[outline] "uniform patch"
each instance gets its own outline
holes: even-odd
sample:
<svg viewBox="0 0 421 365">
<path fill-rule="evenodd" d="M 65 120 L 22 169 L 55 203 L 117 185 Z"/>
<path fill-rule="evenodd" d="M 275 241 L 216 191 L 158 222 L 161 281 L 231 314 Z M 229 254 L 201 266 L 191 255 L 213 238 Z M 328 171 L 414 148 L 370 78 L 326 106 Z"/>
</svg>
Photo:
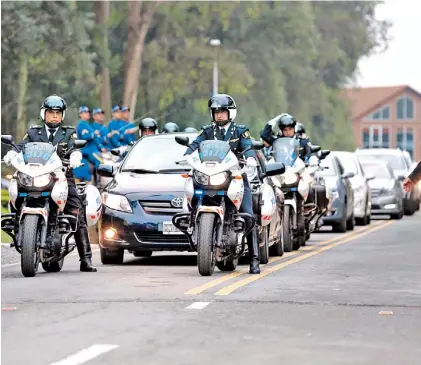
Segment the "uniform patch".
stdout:
<svg viewBox="0 0 421 365">
<path fill-rule="evenodd" d="M 229 142 L 232 143 L 239 141 L 239 138 L 233 138 L 235 139 L 230 139 Z"/>
<path fill-rule="evenodd" d="M 28 137 L 28 134 L 24 134 L 26 135 L 22 138 L 25 139 Z"/>
<path fill-rule="evenodd" d="M 250 138 L 251 136 L 249 131 L 246 131 L 241 135 L 245 138 Z"/>
</svg>

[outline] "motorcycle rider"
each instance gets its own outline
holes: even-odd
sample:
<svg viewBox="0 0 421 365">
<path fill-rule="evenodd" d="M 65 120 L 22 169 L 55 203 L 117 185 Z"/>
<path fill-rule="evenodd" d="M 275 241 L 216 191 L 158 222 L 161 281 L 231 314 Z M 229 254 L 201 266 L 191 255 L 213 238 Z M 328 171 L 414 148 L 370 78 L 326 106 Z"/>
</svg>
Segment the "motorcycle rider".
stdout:
<svg viewBox="0 0 421 365">
<path fill-rule="evenodd" d="M 230 95 L 224 94 L 216 94 L 209 100 L 208 105 L 212 120 L 212 124 L 202 127 L 196 139 L 190 145 L 185 154 L 191 154 L 199 147 L 200 143 L 206 140 L 218 140 L 225 141 L 230 144 L 231 150 L 235 153 L 240 152 L 251 146 L 252 142 L 249 130 L 246 126 L 233 123 L 237 113 L 236 103 Z M 250 274 L 260 274 L 259 261 L 259 247 L 256 226 L 247 237 L 247 241 L 250 260 Z M 247 178 L 247 174 L 243 173 L 244 185 L 244 194 L 240 212 L 242 212 L 254 215 L 250 185 Z M 250 150 L 245 153 L 247 160 L 247 169 L 257 169 L 257 163 L 254 151 Z"/>
<path fill-rule="evenodd" d="M 113 148 L 117 148 L 121 146 L 120 139 L 120 134 L 119 130 L 123 127 L 125 126 L 125 122 L 121 120 L 121 110 L 120 106 L 116 105 L 112 107 L 112 117 L 113 119 L 109 122 L 108 127 L 108 138 L 112 147 Z"/>
<path fill-rule="evenodd" d="M 403 182 L 403 186 L 406 192 L 408 192 L 412 190 L 419 181 L 421 181 L 421 160 L 411 173 Z"/>
<path fill-rule="evenodd" d="M 299 138 L 300 144 L 300 158 L 304 161 L 306 162 L 308 160 L 309 156 L 311 153 L 311 147 L 310 149 L 311 143 L 309 138 L 306 134 L 305 126 L 301 123 L 297 123 L 295 127 L 296 136 Z"/>
<path fill-rule="evenodd" d="M 103 110 L 98 107 L 93 109 L 92 114 L 94 121 L 92 124 L 97 141 L 97 145 L 101 148 L 101 152 L 106 152 L 110 150 L 111 148 L 107 138 L 108 130 L 107 126 L 104 125 L 104 118 L 105 114 Z"/>
<path fill-rule="evenodd" d="M 77 137 L 75 128 L 72 126 L 66 126 L 62 125 L 67 107 L 66 101 L 57 95 L 51 95 L 44 100 L 41 106 L 40 115 L 41 119 L 44 123 L 43 127 L 39 125 L 30 128 L 27 132 L 23 139 L 17 146 L 21 150 L 26 143 L 33 142 L 48 142 L 57 147 L 57 153 L 62 160 L 67 150 L 72 147 L 74 141 Z M 68 188 L 68 195 L 67 202 L 64 209 L 64 213 L 78 217 L 78 229 L 74 235 L 80 260 L 80 271 L 87 272 L 96 272 L 97 270 L 92 264 L 92 252 L 89 239 L 85 214 L 83 204 L 77 192 L 72 170 L 68 170 L 67 174 Z M 78 150 L 71 152 L 69 159 L 69 165 L 72 169 L 81 166 L 82 162 L 82 153 Z M 18 153 L 11 149 L 4 158 L 5 163 L 9 166 Z"/>
<path fill-rule="evenodd" d="M 130 108 L 126 106 L 122 106 L 121 109 L 122 116 L 122 120 L 124 123 L 122 129 L 121 127 L 119 131 L 120 137 L 120 142 L 124 145 L 128 145 L 133 144 L 136 140 L 135 132 L 136 133 L 137 132 L 137 128 L 134 123 L 129 121 L 130 113 Z"/>
<path fill-rule="evenodd" d="M 163 129 L 161 133 L 175 133 L 180 131 L 179 126 L 175 123 L 171 122 L 167 122 L 163 127 Z"/>
<path fill-rule="evenodd" d="M 139 124 L 139 136 L 141 137 L 149 135 L 153 135 L 157 133 L 156 132 L 158 128 L 158 124 L 155 119 L 148 117 L 143 119 L 142 119 Z"/>
</svg>

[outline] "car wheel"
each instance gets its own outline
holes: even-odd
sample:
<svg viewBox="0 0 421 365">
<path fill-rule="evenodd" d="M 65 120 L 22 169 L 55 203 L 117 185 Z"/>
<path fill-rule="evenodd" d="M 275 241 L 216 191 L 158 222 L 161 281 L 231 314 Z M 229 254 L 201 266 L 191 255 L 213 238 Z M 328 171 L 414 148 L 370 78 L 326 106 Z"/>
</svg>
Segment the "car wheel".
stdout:
<svg viewBox="0 0 421 365">
<path fill-rule="evenodd" d="M 346 205 L 344 209 L 343 217 L 340 222 L 333 225 L 332 228 L 333 232 L 342 233 L 346 232 L 347 228 L 346 212 L 347 210 Z"/>
<path fill-rule="evenodd" d="M 151 257 L 153 253 L 152 251 L 134 251 L 133 254 L 136 257 Z"/>
<path fill-rule="evenodd" d="M 125 250 L 121 249 L 114 251 L 113 249 L 113 251 L 100 247 L 100 256 L 102 264 L 107 265 L 120 265 L 123 263 L 124 257 L 124 251 Z"/>
<path fill-rule="evenodd" d="M 354 214 L 352 213 L 350 217 L 347 221 L 346 226 L 347 230 L 354 230 L 354 224 L 355 226 L 354 218 Z"/>
</svg>

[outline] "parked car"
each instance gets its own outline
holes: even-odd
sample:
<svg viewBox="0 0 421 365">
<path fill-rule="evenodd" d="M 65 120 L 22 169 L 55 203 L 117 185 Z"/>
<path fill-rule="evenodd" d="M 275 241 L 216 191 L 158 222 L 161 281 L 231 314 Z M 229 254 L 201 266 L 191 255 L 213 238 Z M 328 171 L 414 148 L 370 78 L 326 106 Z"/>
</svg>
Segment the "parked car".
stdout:
<svg viewBox="0 0 421 365">
<path fill-rule="evenodd" d="M 186 236 L 172 225 L 172 215 L 183 211 L 184 184 L 186 179 L 181 175 L 189 171 L 189 167 L 178 165 L 177 161 L 183 160 L 186 147 L 179 145 L 174 138 L 174 134 L 162 134 L 143 137 L 133 146 L 120 165 L 99 165 L 98 172 L 101 176 L 112 177 L 112 181 L 102 191 L 103 209 L 99 232 L 99 241 L 102 264 L 122 264 L 125 249 L 137 257 L 150 257 L 153 251 L 192 251 Z M 196 139 L 197 133 L 177 133 L 189 137 L 190 141 Z"/>
<path fill-rule="evenodd" d="M 406 176 L 408 176 L 411 171 L 406 162 L 403 151 L 398 148 L 394 149 L 378 148 L 372 149 L 357 149 L 356 152 L 360 161 L 364 158 L 369 159 L 384 160 L 389 162 L 392 169 L 396 178 L 402 182 Z M 403 191 L 404 197 L 404 213 L 407 215 L 411 215 L 415 212 L 417 203 L 416 196 L 416 192 L 412 191 L 407 193 Z M 402 183 L 400 188 L 403 190 Z"/>
<path fill-rule="evenodd" d="M 395 177 L 389 162 L 385 161 L 364 158 L 360 161 L 365 173 L 374 175 L 375 179 L 369 182 L 372 194 L 372 215 L 390 215 L 392 219 L 401 219 L 404 213 L 403 191 L 401 186 L 401 182 Z"/>
<path fill-rule="evenodd" d="M 334 232 L 346 232 L 346 230 L 354 230 L 354 197 L 350 179 L 354 176 L 354 172 L 345 172 L 344 168 L 337 157 L 332 155 L 330 155 L 325 158 L 321 164 L 323 170 L 317 172 L 315 176 L 320 176 L 324 180 L 329 200 L 328 212 L 323 218 L 323 224 L 325 225 L 332 226 Z"/>
<path fill-rule="evenodd" d="M 376 177 L 365 174 L 361 166 L 355 153 L 343 151 L 332 151 L 331 154 L 337 157 L 344 168 L 346 172 L 351 172 L 355 175 L 350 179 L 354 195 L 354 216 L 357 225 L 366 225 L 370 223 L 371 215 L 371 207 L 372 201 L 371 194 L 371 190 L 368 182 Z"/>
<path fill-rule="evenodd" d="M 415 209 L 418 210 L 419 210 L 421 201 L 421 182 L 420 180 L 414 188 L 414 193 L 416 201 L 418 201 L 418 204 L 415 205 Z M 407 151 L 403 151 L 403 152 L 405 159 L 406 162 L 409 169 L 409 171 L 413 171 L 414 169 L 417 165 L 417 163 L 413 161 L 410 155 Z"/>
</svg>

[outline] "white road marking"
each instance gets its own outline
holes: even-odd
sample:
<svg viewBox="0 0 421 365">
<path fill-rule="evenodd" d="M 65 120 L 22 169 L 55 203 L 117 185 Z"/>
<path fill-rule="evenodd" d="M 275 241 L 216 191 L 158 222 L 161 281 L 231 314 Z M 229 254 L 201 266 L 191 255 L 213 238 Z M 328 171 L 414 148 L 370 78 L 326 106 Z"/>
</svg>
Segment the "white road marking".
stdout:
<svg viewBox="0 0 421 365">
<path fill-rule="evenodd" d="M 120 346 L 117 345 L 96 344 L 88 348 L 82 350 L 58 362 L 53 363 L 50 365 L 79 365 L 85 363 L 102 354 L 110 351 Z"/>
<path fill-rule="evenodd" d="M 199 310 L 203 309 L 211 303 L 212 302 L 194 302 L 185 309 L 195 309 Z"/>
<path fill-rule="evenodd" d="M 10 264 L 2 265 L 1 268 L 13 266 L 21 264 L 20 263 L 19 261 L 18 263 L 14 263 Z M 78 254 L 77 252 L 73 253 L 72 253 L 67 256 L 74 256 Z M 92 253 L 97 252 L 100 250 L 98 249 L 94 249 L 93 248 Z"/>
</svg>

